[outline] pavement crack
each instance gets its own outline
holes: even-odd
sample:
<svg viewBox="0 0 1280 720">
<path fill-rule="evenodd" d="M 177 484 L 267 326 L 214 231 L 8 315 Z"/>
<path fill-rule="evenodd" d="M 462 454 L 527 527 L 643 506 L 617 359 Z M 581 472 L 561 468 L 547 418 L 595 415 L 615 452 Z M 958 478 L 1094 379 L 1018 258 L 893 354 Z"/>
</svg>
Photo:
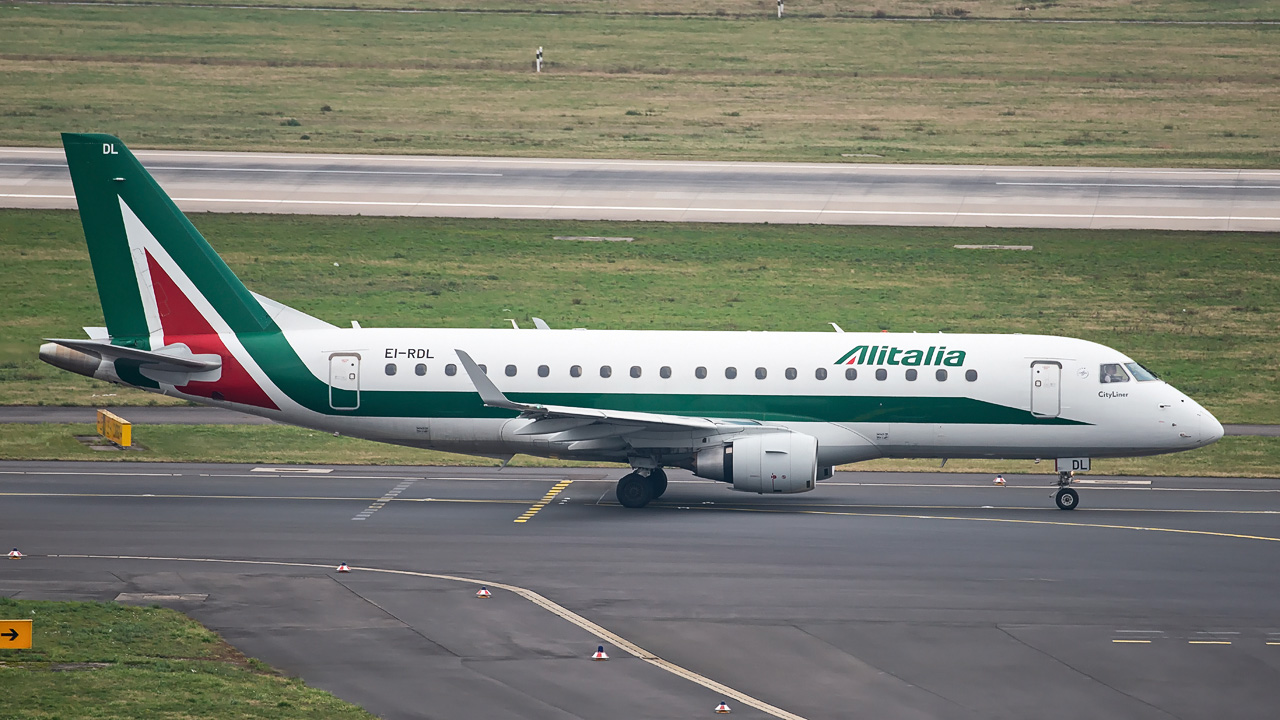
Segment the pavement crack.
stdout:
<svg viewBox="0 0 1280 720">
<path fill-rule="evenodd" d="M 353 595 L 402 625 L 425 641 L 438 648 L 454 658 L 463 659 L 461 655 L 435 641 L 412 625 L 377 603 L 336 578 L 330 578 L 337 584 L 345 589 Z"/>
<path fill-rule="evenodd" d="M 1025 641 L 1010 632 L 1003 625 L 996 624 L 996 629 L 1015 642 L 1032 651 L 1043 656 L 1077 674 L 1113 691 L 1118 694 L 1133 700 L 1160 713 L 1176 720 L 1184 720 L 1179 716 L 1132 694 L 1122 690 L 1111 684 L 1091 674 L 1080 669 L 1048 652 Z"/>
</svg>

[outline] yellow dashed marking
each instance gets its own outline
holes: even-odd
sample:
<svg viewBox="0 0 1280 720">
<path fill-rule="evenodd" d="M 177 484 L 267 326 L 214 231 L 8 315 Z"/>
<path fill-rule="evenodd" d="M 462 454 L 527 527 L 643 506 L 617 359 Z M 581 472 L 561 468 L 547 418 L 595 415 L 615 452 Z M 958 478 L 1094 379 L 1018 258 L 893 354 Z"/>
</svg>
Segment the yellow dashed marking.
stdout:
<svg viewBox="0 0 1280 720">
<path fill-rule="evenodd" d="M 516 523 L 525 523 L 534 516 L 549 503 L 557 495 L 570 485 L 574 481 L 570 480 L 563 480 L 555 485 L 551 490 L 535 503 L 525 512 L 513 521 Z"/>
<path fill-rule="evenodd" d="M 1200 640 L 1190 640 L 1187 644 L 1210 645 L 1230 645 L 1233 643 L 1230 641 L 1222 641 Z"/>
<path fill-rule="evenodd" d="M 1147 640 L 1140 640 L 1118 639 L 1113 639 L 1112 642 L 1114 643 L 1131 644 L 1149 644 L 1153 641 Z"/>
</svg>

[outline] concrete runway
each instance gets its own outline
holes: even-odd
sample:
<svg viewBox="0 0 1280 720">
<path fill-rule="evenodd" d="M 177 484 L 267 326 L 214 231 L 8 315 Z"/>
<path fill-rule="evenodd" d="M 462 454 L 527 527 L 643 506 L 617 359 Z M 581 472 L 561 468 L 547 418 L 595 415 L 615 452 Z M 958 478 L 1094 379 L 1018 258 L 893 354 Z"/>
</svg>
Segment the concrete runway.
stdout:
<svg viewBox="0 0 1280 720">
<path fill-rule="evenodd" d="M 199 211 L 560 219 L 802 223 L 976 227 L 1114 228 L 1280 231 L 1280 171 L 1039 167 L 701 162 L 139 151 L 137 155 L 184 211 Z M 73 208 L 75 204 L 61 148 L 0 148 L 0 207 Z"/>
<path fill-rule="evenodd" d="M 1043 477 L 1011 476 L 1008 488 L 992 487 L 988 476 L 843 473 L 811 494 L 761 498 L 677 473 L 663 501 L 642 511 L 626 510 L 612 503 L 613 479 L 596 470 L 412 468 L 0 462 L 0 546 L 19 546 L 29 557 L 0 563 L 0 594 L 27 598 L 114 599 L 122 593 L 183 608 L 246 652 L 389 718 L 676 718 L 706 716 L 726 696 L 736 716 L 826 718 L 1272 718 L 1280 701 L 1280 480 L 1086 477 L 1080 511 L 1056 511 Z M 594 663 L 587 658 L 602 638 L 612 660 Z M 559 488 L 527 523 L 514 520 Z M 476 583 L 487 583 L 495 597 L 475 600 Z M 344 560 L 355 568 L 348 576 L 332 572 Z"/>
</svg>

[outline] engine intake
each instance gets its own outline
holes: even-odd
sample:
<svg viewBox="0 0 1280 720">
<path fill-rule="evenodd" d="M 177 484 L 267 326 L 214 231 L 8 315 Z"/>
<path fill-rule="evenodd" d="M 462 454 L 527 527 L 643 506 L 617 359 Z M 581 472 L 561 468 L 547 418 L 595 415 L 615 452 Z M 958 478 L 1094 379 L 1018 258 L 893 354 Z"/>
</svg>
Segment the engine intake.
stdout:
<svg viewBox="0 0 1280 720">
<path fill-rule="evenodd" d="M 818 472 L 817 455 L 818 443 L 816 437 L 794 432 L 773 432 L 745 436 L 719 446 L 700 451 L 695 458 L 695 476 L 731 483 L 734 490 L 761 493 L 790 493 L 807 492 L 815 488 Z"/>
</svg>

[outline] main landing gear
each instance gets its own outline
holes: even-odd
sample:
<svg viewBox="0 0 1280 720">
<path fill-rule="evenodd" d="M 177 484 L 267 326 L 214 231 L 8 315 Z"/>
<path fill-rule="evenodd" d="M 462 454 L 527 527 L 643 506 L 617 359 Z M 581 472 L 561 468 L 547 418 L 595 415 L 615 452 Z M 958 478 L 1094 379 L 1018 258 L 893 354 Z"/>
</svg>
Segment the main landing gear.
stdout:
<svg viewBox="0 0 1280 720">
<path fill-rule="evenodd" d="M 617 484 L 616 495 L 620 504 L 629 508 L 641 508 L 645 506 L 651 501 L 662 496 L 667 488 L 667 478 L 664 471 L 660 467 L 650 470 L 636 470 L 622 477 Z"/>
<path fill-rule="evenodd" d="M 1058 508 L 1062 510 L 1075 510 L 1079 501 L 1079 497 L 1077 491 L 1069 487 L 1072 481 L 1074 472 L 1060 472 L 1057 483 L 1059 488 L 1054 497 Z"/>
</svg>

